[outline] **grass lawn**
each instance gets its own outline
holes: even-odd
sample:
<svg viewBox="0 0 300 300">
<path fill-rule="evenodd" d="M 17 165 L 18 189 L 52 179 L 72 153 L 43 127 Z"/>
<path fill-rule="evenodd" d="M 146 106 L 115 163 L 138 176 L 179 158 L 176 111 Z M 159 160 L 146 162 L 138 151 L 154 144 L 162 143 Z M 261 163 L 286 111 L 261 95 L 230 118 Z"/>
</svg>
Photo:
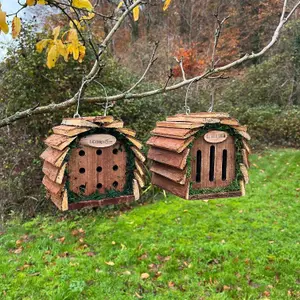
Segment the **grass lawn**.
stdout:
<svg viewBox="0 0 300 300">
<path fill-rule="evenodd" d="M 159 201 L 142 205 L 123 213 L 96 211 L 73 212 L 54 216 L 40 216 L 24 223 L 15 220 L 7 224 L 6 230 L 0 234 L 0 299 L 179 299 L 300 299 L 300 151 L 292 150 L 280 150 L 252 156 L 251 184 L 247 186 L 247 196 L 243 198 L 222 199 L 207 201 L 184 201 L 171 195 Z"/>
</svg>

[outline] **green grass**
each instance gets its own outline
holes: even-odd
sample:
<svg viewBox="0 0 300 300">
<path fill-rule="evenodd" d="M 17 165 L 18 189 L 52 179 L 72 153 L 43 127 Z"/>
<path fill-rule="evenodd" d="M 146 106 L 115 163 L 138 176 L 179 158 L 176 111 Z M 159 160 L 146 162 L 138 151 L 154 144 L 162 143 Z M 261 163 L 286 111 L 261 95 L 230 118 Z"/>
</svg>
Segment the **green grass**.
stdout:
<svg viewBox="0 0 300 300">
<path fill-rule="evenodd" d="M 247 186 L 247 196 L 243 198 L 212 200 L 208 202 L 198 201 L 185 201 L 171 195 L 152 204 L 142 205 L 123 213 L 96 211 L 75 212 L 53 216 L 40 216 L 24 223 L 14 220 L 9 223 L 4 233 L 0 234 L 0 298 L 11 299 L 136 299 L 219 299 L 300 299 L 300 217 L 300 151 L 292 150 L 280 150 L 252 156 L 251 184 Z M 151 275 L 146 279 L 140 279 L 143 272 Z M 107 265 L 111 261 L 115 265 Z"/>
</svg>

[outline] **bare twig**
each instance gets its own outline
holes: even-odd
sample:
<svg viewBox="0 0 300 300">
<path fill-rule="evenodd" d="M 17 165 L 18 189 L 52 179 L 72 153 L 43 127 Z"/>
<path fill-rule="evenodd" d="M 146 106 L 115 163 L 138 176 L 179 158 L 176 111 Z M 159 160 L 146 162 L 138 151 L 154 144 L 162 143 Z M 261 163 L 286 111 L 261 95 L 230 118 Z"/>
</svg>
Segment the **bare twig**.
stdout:
<svg viewBox="0 0 300 300">
<path fill-rule="evenodd" d="M 186 78 L 186 76 L 183 64 L 183 58 L 180 59 L 180 60 L 176 57 L 174 57 L 174 58 L 179 65 L 181 69 L 183 79 L 184 81 L 188 80 Z"/>
<path fill-rule="evenodd" d="M 159 42 L 156 42 L 154 48 L 149 62 L 147 67 L 145 71 L 141 77 L 129 90 L 125 92 L 127 94 L 134 90 L 144 79 L 150 69 L 156 60 L 155 56 L 159 45 Z"/>
<path fill-rule="evenodd" d="M 215 31 L 215 35 L 213 49 L 211 61 L 211 68 L 214 69 L 215 67 L 216 62 L 215 61 L 216 50 L 217 50 L 219 39 L 222 31 L 223 25 L 229 17 L 229 16 L 226 17 L 221 20 L 219 19 L 218 12 L 213 16 L 215 16 L 217 24 L 217 27 Z"/>
</svg>

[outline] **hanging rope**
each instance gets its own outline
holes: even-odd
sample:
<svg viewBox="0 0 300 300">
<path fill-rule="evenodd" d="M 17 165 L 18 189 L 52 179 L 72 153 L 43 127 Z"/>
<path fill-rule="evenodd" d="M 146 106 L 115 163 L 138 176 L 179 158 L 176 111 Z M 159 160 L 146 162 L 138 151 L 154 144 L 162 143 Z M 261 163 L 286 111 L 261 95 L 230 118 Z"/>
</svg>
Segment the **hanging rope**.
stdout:
<svg viewBox="0 0 300 300">
<path fill-rule="evenodd" d="M 104 116 L 107 116 L 108 109 L 114 106 L 114 105 L 112 102 L 109 106 L 109 103 L 107 91 L 104 85 L 96 80 L 95 81 L 96 83 L 100 85 L 103 89 L 106 97 L 106 101 L 105 105 L 102 105 L 102 106 L 104 109 Z"/>
<path fill-rule="evenodd" d="M 194 81 L 191 81 L 187 88 L 185 99 L 185 104 L 184 106 L 185 114 L 188 115 L 191 113 L 190 107 L 188 106 L 188 102 L 189 90 L 191 86 L 194 82 L 196 80 L 192 80 Z"/>
<path fill-rule="evenodd" d="M 77 105 L 75 115 L 74 113 L 73 118 L 79 118 L 81 117 L 79 113 L 80 106 L 80 102 L 83 89 L 85 85 L 88 81 L 89 80 L 84 80 L 83 79 L 82 84 L 78 92 L 77 97 Z"/>
</svg>

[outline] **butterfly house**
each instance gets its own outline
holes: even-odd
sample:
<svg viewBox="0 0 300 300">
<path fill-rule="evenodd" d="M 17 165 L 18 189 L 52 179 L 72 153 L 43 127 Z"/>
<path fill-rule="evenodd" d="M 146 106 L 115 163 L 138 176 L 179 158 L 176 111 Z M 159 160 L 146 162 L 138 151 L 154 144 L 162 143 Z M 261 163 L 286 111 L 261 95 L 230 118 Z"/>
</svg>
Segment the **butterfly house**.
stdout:
<svg viewBox="0 0 300 300">
<path fill-rule="evenodd" d="M 240 125 L 238 121 L 225 113 L 198 113 L 189 115 L 179 114 L 168 118 L 164 121 L 158 122 L 156 128 L 151 132 L 152 136 L 147 143 L 150 147 L 148 157 L 152 162 L 151 170 L 152 174 L 152 184 L 170 192 L 184 199 L 206 199 L 230 197 L 236 197 L 245 195 L 245 185 L 249 180 L 248 174 L 249 162 L 248 157 L 250 150 L 248 143 L 250 137 L 247 131 L 247 127 Z"/>
<path fill-rule="evenodd" d="M 144 185 L 144 163 L 146 158 L 141 152 L 142 144 L 135 138 L 136 134 L 132 129 L 123 128 L 123 121 L 115 120 L 110 116 L 106 117 L 88 117 L 64 119 L 60 125 L 53 128 L 53 133 L 44 142 L 49 147 L 42 153 L 41 157 L 44 161 L 43 168 L 44 177 L 43 182 L 49 198 L 61 211 L 70 210 L 90 206 L 102 206 L 127 202 L 140 199 L 140 190 Z"/>
</svg>

